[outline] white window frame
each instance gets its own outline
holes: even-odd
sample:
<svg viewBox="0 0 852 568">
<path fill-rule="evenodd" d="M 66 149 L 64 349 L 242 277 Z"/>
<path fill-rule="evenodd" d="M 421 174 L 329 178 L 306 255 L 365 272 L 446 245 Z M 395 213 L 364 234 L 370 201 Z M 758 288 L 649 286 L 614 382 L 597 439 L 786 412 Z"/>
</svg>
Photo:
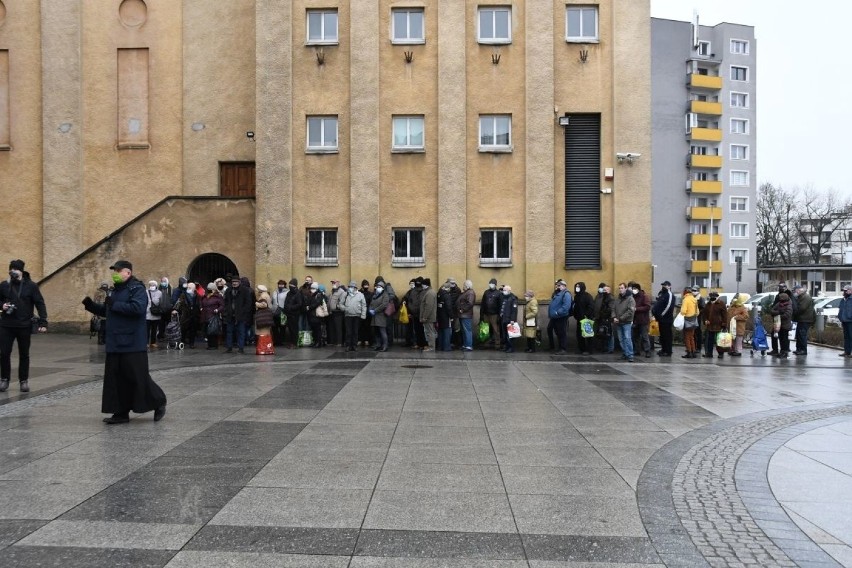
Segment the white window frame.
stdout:
<svg viewBox="0 0 852 568">
<path fill-rule="evenodd" d="M 339 45 L 339 17 L 337 8 L 331 9 L 306 9 L 306 45 Z M 321 16 L 321 38 L 317 39 L 311 39 L 310 34 L 310 24 L 311 16 Z M 333 14 L 335 17 L 335 23 L 334 38 L 330 37 L 326 30 L 326 16 Z"/>
<path fill-rule="evenodd" d="M 730 159 L 732 160 L 745 161 L 749 160 L 750 154 L 750 150 L 748 145 L 740 144 L 730 144 L 729 151 Z M 740 149 L 742 152 L 742 157 L 738 157 L 737 154 Z"/>
<path fill-rule="evenodd" d="M 512 138 L 512 114 L 482 114 L 479 116 L 478 129 L 478 152 L 503 153 L 509 153 L 513 151 Z M 496 144 L 497 119 L 508 119 L 508 135 L 509 137 L 508 144 Z M 493 121 L 492 125 L 495 139 L 495 144 L 483 144 L 483 131 L 482 126 L 484 121 Z"/>
<path fill-rule="evenodd" d="M 750 184 L 750 172 L 745 170 L 731 170 L 729 178 L 729 187 L 748 187 Z M 745 183 L 735 183 L 735 175 L 743 175 L 745 179 Z"/>
<path fill-rule="evenodd" d="M 513 241 L 512 228 L 500 227 L 502 228 L 480 228 L 479 256 L 479 262 L 480 266 L 489 266 L 512 267 Z M 493 233 L 493 256 L 484 258 L 482 248 L 482 240 L 485 233 Z M 498 237 L 499 233 L 504 233 L 508 235 L 508 257 L 497 257 Z"/>
<path fill-rule="evenodd" d="M 306 117 L 306 153 L 337 153 L 339 150 L 339 123 L 337 115 L 310 115 Z M 320 120 L 320 127 L 321 139 L 319 145 L 311 145 L 310 134 L 311 121 Z M 333 120 L 335 127 L 335 141 L 334 145 L 326 144 L 325 141 L 326 121 Z"/>
<path fill-rule="evenodd" d="M 392 126 L 391 139 L 392 147 L 391 151 L 394 153 L 420 153 L 425 152 L 425 120 L 424 115 L 394 115 L 392 118 Z M 421 124 L 423 143 L 419 145 L 410 144 L 411 138 L 411 120 L 419 120 Z M 397 121 L 406 121 L 407 144 L 400 145 L 396 145 L 396 139 L 395 135 L 396 131 Z"/>
<path fill-rule="evenodd" d="M 699 40 L 696 49 L 698 55 L 703 56 L 709 57 L 712 53 L 712 45 L 710 41 L 703 40 Z"/>
<path fill-rule="evenodd" d="M 729 201 L 729 212 L 749 212 L 749 198 L 746 196 L 730 196 Z M 744 206 L 743 208 L 738 208 L 741 202 Z"/>
<path fill-rule="evenodd" d="M 599 10 L 597 5 L 570 5 L 566 6 L 565 21 L 565 38 L 568 43 L 599 43 Z M 580 29 L 580 35 L 571 36 L 569 30 L 570 28 L 569 23 L 572 13 L 576 13 L 579 17 Z M 584 13 L 591 10 L 594 14 L 594 30 L 590 31 L 583 29 Z"/>
<path fill-rule="evenodd" d="M 738 82 L 749 82 L 750 72 L 749 67 L 740 65 L 730 65 L 729 72 L 730 80 Z M 742 70 L 745 78 L 741 79 L 735 77 L 736 72 L 738 72 Z"/>
<path fill-rule="evenodd" d="M 739 134 L 746 135 L 750 134 L 750 123 L 749 119 L 741 118 L 730 118 L 730 132 L 735 134 Z M 734 123 L 742 123 L 744 126 L 744 131 L 740 132 L 734 129 Z"/>
<path fill-rule="evenodd" d="M 311 266 L 338 266 L 339 244 L 339 232 L 337 228 L 308 228 L 306 231 L 306 237 L 305 264 Z M 320 256 L 310 256 L 311 248 L 310 244 L 312 233 L 319 233 L 321 242 L 320 246 L 321 250 Z M 329 233 L 334 233 L 334 245 L 330 244 L 326 245 L 326 239 Z M 333 256 L 331 251 L 326 251 L 327 246 L 329 248 L 333 247 Z"/>
<path fill-rule="evenodd" d="M 729 225 L 729 237 L 732 239 L 745 239 L 749 238 L 750 229 L 749 227 L 749 223 L 745 222 L 730 222 Z M 734 234 L 740 232 L 741 230 L 743 234 Z"/>
<path fill-rule="evenodd" d="M 396 7 L 391 9 L 391 44 L 425 44 L 425 9 L 422 7 Z M 412 13 L 419 13 L 421 16 L 421 37 L 411 37 L 410 32 L 410 19 Z M 397 37 L 396 20 L 396 15 L 402 13 L 407 14 L 406 19 L 406 37 Z"/>
<path fill-rule="evenodd" d="M 425 256 L 426 247 L 425 236 L 425 228 L 421 227 L 394 227 L 391 233 L 391 246 L 392 266 L 399 267 L 421 267 L 426 265 Z M 406 232 L 406 247 L 408 254 L 407 256 L 396 256 L 396 240 L 397 232 Z M 421 238 L 422 256 L 411 256 L 411 234 L 415 232 L 421 233 Z"/>
<path fill-rule="evenodd" d="M 512 44 L 512 7 L 508 5 L 493 5 L 491 6 L 482 6 L 478 7 L 476 15 L 477 37 L 478 44 L 499 45 Z M 494 24 L 495 35 L 496 33 L 496 14 L 499 12 L 506 12 L 508 15 L 507 29 L 508 37 L 499 37 L 483 38 L 480 24 L 482 15 L 486 12 L 492 12 L 492 22 Z"/>
<path fill-rule="evenodd" d="M 730 42 L 729 50 L 731 54 L 744 55 L 748 55 L 750 50 L 750 42 L 747 40 L 732 38 L 731 37 Z M 735 49 L 734 45 L 742 45 L 744 49 L 741 51 Z"/>
<path fill-rule="evenodd" d="M 737 108 L 748 109 L 750 104 L 749 93 L 732 91 L 730 93 L 730 100 L 729 100 L 731 108 Z M 735 105 L 735 101 L 739 101 L 741 98 L 744 104 L 742 105 L 738 104 L 738 102 Z"/>
<path fill-rule="evenodd" d="M 736 260 L 739 255 L 743 257 L 742 263 L 744 266 L 749 265 L 749 249 L 729 249 L 729 264 L 736 265 Z M 742 253 L 742 255 L 736 254 L 738 253 Z"/>
</svg>

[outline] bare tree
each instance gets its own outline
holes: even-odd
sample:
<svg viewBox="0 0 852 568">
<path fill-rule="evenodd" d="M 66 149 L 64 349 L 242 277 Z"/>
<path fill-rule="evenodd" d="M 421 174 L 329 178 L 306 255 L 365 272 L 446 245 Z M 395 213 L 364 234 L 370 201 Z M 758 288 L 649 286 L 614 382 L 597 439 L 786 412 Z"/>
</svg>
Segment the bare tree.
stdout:
<svg viewBox="0 0 852 568">
<path fill-rule="evenodd" d="M 756 211 L 758 266 L 763 266 L 781 264 L 791 264 L 797 256 L 795 242 L 798 238 L 795 228 L 797 222 L 800 217 L 799 204 L 792 193 L 768 182 L 761 185 L 759 189 Z"/>
<path fill-rule="evenodd" d="M 823 255 L 829 251 L 836 232 L 840 231 L 852 217 L 852 203 L 848 198 L 844 199 L 831 189 L 823 193 L 815 191 L 811 186 L 805 189 L 792 192 L 798 197 L 800 214 L 795 223 L 796 234 L 807 255 L 806 262 L 815 264 L 819 264 Z"/>
</svg>

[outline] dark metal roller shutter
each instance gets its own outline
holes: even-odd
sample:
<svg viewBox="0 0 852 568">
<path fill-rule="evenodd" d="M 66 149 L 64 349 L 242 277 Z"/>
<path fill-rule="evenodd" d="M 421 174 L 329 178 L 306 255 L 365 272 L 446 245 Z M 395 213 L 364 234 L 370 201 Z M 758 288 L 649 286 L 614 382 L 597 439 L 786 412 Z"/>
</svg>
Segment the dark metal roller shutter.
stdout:
<svg viewBox="0 0 852 568">
<path fill-rule="evenodd" d="M 565 129 L 565 267 L 569 269 L 594 268 L 601 268 L 600 170 L 601 166 L 600 159 L 601 137 L 600 114 L 569 114 L 569 123 Z"/>
</svg>

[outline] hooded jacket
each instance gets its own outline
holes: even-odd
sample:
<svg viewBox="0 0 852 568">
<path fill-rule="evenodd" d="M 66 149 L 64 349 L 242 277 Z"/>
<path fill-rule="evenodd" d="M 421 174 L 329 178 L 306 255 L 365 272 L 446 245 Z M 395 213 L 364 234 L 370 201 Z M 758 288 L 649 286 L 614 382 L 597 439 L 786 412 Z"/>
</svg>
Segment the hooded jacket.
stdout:
<svg viewBox="0 0 852 568">
<path fill-rule="evenodd" d="M 14 303 L 17 307 L 12 314 L 0 313 L 0 326 L 10 328 L 27 328 L 32 325 L 31 320 L 35 308 L 38 313 L 38 327 L 47 327 L 47 314 L 44 300 L 37 285 L 32 281 L 28 272 L 23 271 L 22 279 L 18 281 L 10 279 L 0 283 L 0 306 L 7 303 Z"/>
<path fill-rule="evenodd" d="M 592 318 L 594 315 L 594 299 L 586 290 L 586 286 L 584 282 L 578 282 L 576 286 L 580 289 L 579 293 L 575 291 L 573 306 L 573 315 L 576 320 L 579 321 L 586 318 Z"/>
<path fill-rule="evenodd" d="M 285 298 L 283 309 L 288 316 L 288 318 L 292 316 L 296 316 L 304 312 L 305 300 L 303 296 L 293 281 L 291 281 L 288 292 Z"/>
</svg>

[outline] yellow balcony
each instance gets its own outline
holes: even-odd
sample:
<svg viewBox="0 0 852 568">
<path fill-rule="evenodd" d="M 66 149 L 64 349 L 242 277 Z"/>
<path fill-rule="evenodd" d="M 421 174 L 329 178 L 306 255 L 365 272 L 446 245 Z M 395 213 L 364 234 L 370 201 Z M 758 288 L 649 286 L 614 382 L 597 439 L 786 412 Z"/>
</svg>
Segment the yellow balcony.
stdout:
<svg viewBox="0 0 852 568">
<path fill-rule="evenodd" d="M 697 168 L 712 168 L 717 169 L 722 167 L 722 157 L 715 155 L 705 155 L 691 154 L 689 157 L 689 166 Z"/>
<path fill-rule="evenodd" d="M 690 101 L 690 112 L 698 114 L 721 116 L 722 114 L 722 104 L 717 102 L 711 102 L 692 100 L 694 101 Z"/>
<path fill-rule="evenodd" d="M 701 180 L 687 180 L 687 190 L 693 193 L 712 194 L 722 194 L 722 182 L 710 180 L 709 181 Z"/>
<path fill-rule="evenodd" d="M 713 141 L 718 142 L 722 140 L 722 133 L 721 129 L 705 128 L 693 127 L 689 134 L 689 139 L 697 141 Z"/>
<path fill-rule="evenodd" d="M 687 219 L 704 220 L 722 220 L 722 207 L 687 207 Z"/>
<path fill-rule="evenodd" d="M 705 274 L 710 272 L 711 267 L 709 261 L 694 261 L 689 264 L 689 272 L 694 273 Z M 718 274 L 722 272 L 722 261 L 712 261 L 712 271 L 714 274 Z"/>
<path fill-rule="evenodd" d="M 719 90 L 722 89 L 722 77 L 696 74 L 690 74 L 688 85 L 689 87 L 709 89 Z"/>
<path fill-rule="evenodd" d="M 707 247 L 711 246 L 711 235 L 707 234 L 687 234 L 687 246 L 694 247 Z M 712 247 L 720 247 L 722 244 L 722 235 L 717 233 L 712 235 Z"/>
</svg>

